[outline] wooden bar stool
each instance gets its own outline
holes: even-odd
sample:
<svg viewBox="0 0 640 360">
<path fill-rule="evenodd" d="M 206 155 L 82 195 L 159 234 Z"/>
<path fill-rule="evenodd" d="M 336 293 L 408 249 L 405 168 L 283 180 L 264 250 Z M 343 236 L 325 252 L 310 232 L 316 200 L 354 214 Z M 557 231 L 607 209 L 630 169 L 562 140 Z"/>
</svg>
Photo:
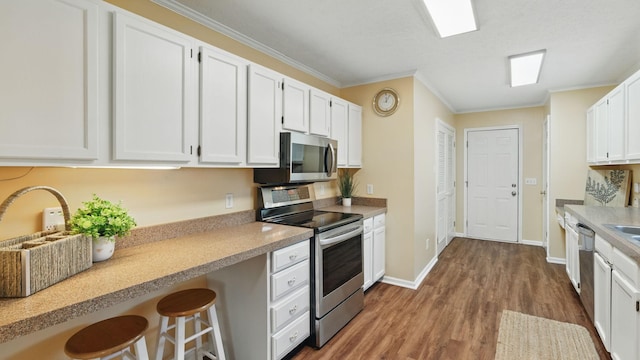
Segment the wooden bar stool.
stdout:
<svg viewBox="0 0 640 360">
<path fill-rule="evenodd" d="M 201 359 L 205 355 L 211 359 L 225 360 L 225 356 L 215 307 L 216 293 L 209 289 L 200 288 L 180 291 L 168 295 L 159 301 L 157 305 L 157 311 L 161 316 L 161 323 L 159 331 L 156 360 L 162 360 L 164 351 L 165 340 L 168 340 L 174 344 L 174 360 L 183 360 L 186 352 L 185 347 L 187 343 L 196 340 L 196 358 Z M 207 333 L 211 344 L 215 347 L 216 355 L 202 348 L 202 337 Z M 194 332 L 192 336 L 185 338 L 185 322 L 193 320 Z M 200 313 L 206 311 L 208 316 L 208 322 L 201 318 Z M 169 326 L 169 318 L 175 319 L 174 325 Z M 167 332 L 172 329 L 175 329 L 173 337 Z M 204 325 L 204 330 L 200 327 Z"/>
<path fill-rule="evenodd" d="M 148 322 L 145 317 L 134 315 L 127 315 L 107 319 L 88 326 L 77 332 L 69 338 L 65 345 L 64 351 L 70 357 L 76 359 L 90 359 L 99 358 L 103 360 L 110 359 L 121 355 L 123 359 L 130 359 L 149 360 L 144 334 L 148 327 Z M 135 356 L 130 350 L 132 344 L 135 350 Z"/>
</svg>

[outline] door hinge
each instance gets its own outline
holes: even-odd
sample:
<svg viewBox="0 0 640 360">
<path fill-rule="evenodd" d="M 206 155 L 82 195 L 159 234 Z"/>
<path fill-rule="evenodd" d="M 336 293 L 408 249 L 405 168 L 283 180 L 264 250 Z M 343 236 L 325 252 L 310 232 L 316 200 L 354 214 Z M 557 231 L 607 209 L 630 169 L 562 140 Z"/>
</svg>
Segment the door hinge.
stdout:
<svg viewBox="0 0 640 360">
<path fill-rule="evenodd" d="M 466 146 L 468 149 L 469 145 L 469 143 L 467 140 L 466 142 Z"/>
<path fill-rule="evenodd" d="M 201 145 L 198 145 L 197 150 L 197 155 L 200 156 L 201 156 Z"/>
<path fill-rule="evenodd" d="M 332 100 L 330 100 L 329 106 L 332 107 Z"/>
<path fill-rule="evenodd" d="M 640 312 L 640 301 L 636 301 L 636 311 L 639 312 Z"/>
<path fill-rule="evenodd" d="M 284 79 L 281 84 L 281 87 L 284 92 L 285 87 L 284 84 Z"/>
<path fill-rule="evenodd" d="M 198 52 L 198 57 L 197 59 L 200 64 L 202 61 L 202 52 Z"/>
<path fill-rule="evenodd" d="M 453 221 L 453 225 L 455 228 L 456 222 L 456 221 Z"/>
<path fill-rule="evenodd" d="M 453 181 L 453 186 L 455 189 L 456 185 L 456 181 Z"/>
<path fill-rule="evenodd" d="M 193 146 L 190 146 L 190 155 L 193 155 Z"/>
<path fill-rule="evenodd" d="M 193 58 L 193 49 L 190 49 L 190 57 Z"/>
<path fill-rule="evenodd" d="M 284 116 L 282 116 L 281 119 L 281 124 L 284 124 Z"/>
</svg>

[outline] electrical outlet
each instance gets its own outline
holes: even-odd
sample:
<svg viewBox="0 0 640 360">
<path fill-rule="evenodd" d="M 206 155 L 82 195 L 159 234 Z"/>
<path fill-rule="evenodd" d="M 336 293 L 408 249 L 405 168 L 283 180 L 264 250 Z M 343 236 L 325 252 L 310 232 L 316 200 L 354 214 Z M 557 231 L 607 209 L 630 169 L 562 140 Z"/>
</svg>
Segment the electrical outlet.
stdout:
<svg viewBox="0 0 640 360">
<path fill-rule="evenodd" d="M 373 188 L 373 184 L 367 184 L 366 187 L 367 194 L 371 195 L 371 193 L 372 195 L 374 191 Z"/>
<path fill-rule="evenodd" d="M 228 209 L 233 208 L 233 194 L 231 193 L 227 193 L 225 197 L 225 208 Z"/>
<path fill-rule="evenodd" d="M 45 231 L 49 231 L 53 230 L 60 231 L 65 230 L 65 222 L 63 213 L 61 207 L 53 207 L 49 208 L 44 208 L 42 215 L 42 229 Z"/>
<path fill-rule="evenodd" d="M 324 187 L 324 183 L 320 183 L 319 188 L 318 194 L 320 195 L 324 195 L 325 190 Z"/>
</svg>

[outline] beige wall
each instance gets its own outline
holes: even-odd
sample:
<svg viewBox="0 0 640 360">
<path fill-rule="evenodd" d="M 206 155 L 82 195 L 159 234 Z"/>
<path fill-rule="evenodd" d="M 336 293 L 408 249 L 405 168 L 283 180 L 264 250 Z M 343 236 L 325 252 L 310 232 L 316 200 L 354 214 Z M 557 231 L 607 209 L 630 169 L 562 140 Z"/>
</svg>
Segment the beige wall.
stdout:
<svg viewBox="0 0 640 360">
<path fill-rule="evenodd" d="M 545 116 L 544 106 L 526 108 L 463 114 L 455 115 L 455 125 L 458 144 L 464 144 L 465 129 L 488 127 L 495 127 L 511 125 L 519 125 L 522 130 L 523 167 L 522 192 L 522 240 L 537 241 L 542 241 L 542 199 L 540 193 L 542 181 L 542 127 Z M 464 234 L 464 186 L 457 186 L 457 212 L 456 231 Z M 465 175 L 464 162 L 465 146 L 458 146 L 457 153 L 457 184 L 464 184 Z M 537 178 L 537 185 L 524 185 L 524 178 Z"/>
<path fill-rule="evenodd" d="M 342 89 L 341 96 L 350 101 L 363 105 L 363 167 L 356 175 L 360 185 L 358 195 L 387 198 L 388 203 L 386 245 L 386 276 L 402 281 L 413 282 L 435 255 L 435 126 L 437 117 L 451 125 L 454 115 L 425 86 L 411 77 L 399 79 Z M 397 112 L 388 117 L 376 116 L 371 106 L 374 95 L 383 87 L 392 87 L 400 93 L 400 106 Z M 366 184 L 374 184 L 374 195 L 366 195 Z M 431 239 L 430 249 L 426 251 L 426 242 L 427 238 Z"/>
<path fill-rule="evenodd" d="M 586 161 L 586 110 L 614 87 L 599 87 L 586 89 L 551 93 L 549 104 L 550 119 L 549 128 L 550 139 L 549 144 L 549 189 L 548 193 L 549 205 L 549 243 L 548 254 L 550 258 L 565 259 L 564 234 L 556 221 L 555 203 L 557 199 L 584 199 L 584 189 L 588 167 Z"/>
</svg>

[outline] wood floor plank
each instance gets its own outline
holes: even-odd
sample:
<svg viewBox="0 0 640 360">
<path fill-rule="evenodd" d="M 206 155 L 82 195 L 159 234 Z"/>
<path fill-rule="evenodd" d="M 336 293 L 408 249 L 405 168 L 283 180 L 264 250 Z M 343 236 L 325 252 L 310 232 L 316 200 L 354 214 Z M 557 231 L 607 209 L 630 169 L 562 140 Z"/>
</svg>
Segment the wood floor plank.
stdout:
<svg viewBox="0 0 640 360">
<path fill-rule="evenodd" d="M 588 329 L 601 359 L 610 359 L 569 280 L 562 265 L 547 263 L 544 249 L 539 247 L 461 238 L 457 238 L 440 254 L 438 262 L 416 291 L 381 283 L 374 284 L 365 294 L 365 309 L 321 349 L 305 347 L 291 358 L 295 360 L 337 359 L 441 360 L 482 359 L 493 360 L 495 353 L 501 314 L 504 309 L 581 325 Z"/>
</svg>

